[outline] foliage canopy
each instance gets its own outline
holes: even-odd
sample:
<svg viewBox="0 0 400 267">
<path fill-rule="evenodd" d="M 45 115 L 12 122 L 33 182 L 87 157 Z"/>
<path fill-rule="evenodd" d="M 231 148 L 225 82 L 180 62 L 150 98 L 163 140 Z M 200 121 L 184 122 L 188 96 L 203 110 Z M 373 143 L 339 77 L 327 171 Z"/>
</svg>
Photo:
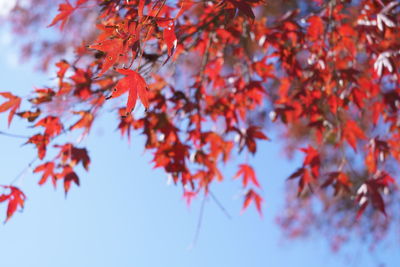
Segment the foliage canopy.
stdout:
<svg viewBox="0 0 400 267">
<path fill-rule="evenodd" d="M 6 18 L 21 43 L 23 57 L 33 56 L 39 59 L 44 70 L 55 63 L 57 82 L 52 86 L 35 89 L 26 99 L 9 92 L 1 92 L 0 112 L 8 113 L 8 125 L 17 116 L 38 131 L 25 142 L 38 150 L 33 172 L 38 174 L 40 185 L 51 182 L 55 186 L 62 182 L 66 195 L 72 186 L 81 183 L 75 168 L 80 165 L 88 171 L 90 163 L 88 151 L 77 143 L 58 143 L 57 137 L 79 131 L 87 137 L 93 124 L 106 108 L 112 107 L 120 134 L 129 139 L 132 131 L 140 131 L 146 138 L 145 148 L 152 152 L 154 167 L 163 169 L 177 185 L 181 186 L 188 201 L 201 192 L 207 194 L 212 184 L 225 180 L 219 166 L 229 161 L 231 155 L 236 153 L 257 154 L 257 143 L 269 139 L 266 128 L 274 127 L 279 129 L 290 153 L 299 148 L 304 155 L 303 164 L 288 178 L 287 209 L 278 221 L 291 237 L 302 235 L 312 226 L 340 228 L 332 240 L 337 244 L 346 239 L 346 230 L 355 228 L 371 232 L 377 240 L 384 235 L 390 223 L 399 219 L 392 206 L 398 199 L 397 183 L 394 178 L 400 158 L 400 131 L 399 116 L 400 2 L 385 0 L 332 0 L 294 1 L 232 0 L 214 1 L 78 0 L 61 2 L 53 18 L 48 17 L 47 10 L 54 10 L 54 2 L 45 0 L 18 1 Z M 253 204 L 261 214 L 260 184 L 252 167 L 247 161 L 239 165 L 235 178 L 240 180 L 245 191 L 243 210 Z M 24 204 L 25 194 L 11 183 L 5 186 L 0 201 L 8 205 L 6 221 Z M 21 36 L 33 36 L 47 24 L 51 27 L 59 27 L 63 33 L 57 37 L 32 39 Z M 48 150 L 56 150 L 55 157 L 49 157 Z M 323 206 L 322 210 L 316 208 L 316 202 Z"/>
</svg>

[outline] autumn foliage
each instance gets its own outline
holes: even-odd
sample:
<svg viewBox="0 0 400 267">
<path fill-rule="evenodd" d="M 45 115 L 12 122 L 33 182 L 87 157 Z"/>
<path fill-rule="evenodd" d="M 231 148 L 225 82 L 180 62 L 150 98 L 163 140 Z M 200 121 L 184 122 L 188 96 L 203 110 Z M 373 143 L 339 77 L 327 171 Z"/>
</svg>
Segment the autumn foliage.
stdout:
<svg viewBox="0 0 400 267">
<path fill-rule="evenodd" d="M 65 193 L 80 182 L 76 169 L 80 164 L 88 171 L 90 163 L 89 152 L 78 144 L 58 144 L 57 137 L 79 131 L 86 137 L 102 111 L 112 106 L 120 134 L 129 139 L 132 131 L 140 131 L 146 138 L 145 147 L 152 154 L 154 167 L 163 169 L 177 186 L 181 186 L 189 203 L 199 193 L 208 193 L 212 184 L 226 179 L 220 169 L 221 163 L 229 162 L 231 154 L 243 153 L 256 156 L 258 143 L 270 140 L 267 133 L 275 128 L 286 142 L 288 152 L 300 151 L 304 158 L 303 163 L 288 179 L 287 211 L 277 220 L 291 236 L 301 235 L 312 223 L 318 212 L 315 201 L 323 205 L 323 211 L 330 226 L 351 229 L 365 216 L 380 234 L 389 223 L 397 218 L 391 204 L 398 198 L 396 177 L 400 158 L 400 129 L 399 122 L 400 2 L 381 0 L 273 1 L 251 0 L 197 1 L 96 0 L 60 1 L 54 17 L 46 17 L 43 10 L 57 7 L 53 1 L 29 1 L 28 6 L 16 5 L 9 17 L 16 35 L 30 34 L 35 27 L 59 27 L 63 38 L 50 42 L 21 43 L 23 55 L 39 57 L 44 69 L 55 63 L 57 80 L 56 86 L 34 89 L 29 99 L 22 99 L 11 92 L 0 93 L 4 100 L 0 108 L 8 117 L 8 125 L 17 116 L 38 132 L 25 141 L 37 150 L 38 162 L 34 169 L 40 185 L 63 183 Z M 261 187 L 253 167 L 246 161 L 239 165 L 235 177 L 244 188 L 243 210 L 253 204 L 261 214 L 263 200 L 260 194 Z M 7 221 L 24 203 L 25 195 L 13 185 L 3 185 L 7 191 L 0 196 L 0 201 L 8 204 Z M 58 151 L 57 157 L 49 158 L 46 152 L 50 148 Z M 76 119 L 72 124 L 65 119 L 72 114 Z M 21 102 L 27 101 L 29 108 L 21 110 Z M 74 56 L 65 54 L 74 47 Z M 30 12 L 29 5 L 36 5 Z"/>
</svg>

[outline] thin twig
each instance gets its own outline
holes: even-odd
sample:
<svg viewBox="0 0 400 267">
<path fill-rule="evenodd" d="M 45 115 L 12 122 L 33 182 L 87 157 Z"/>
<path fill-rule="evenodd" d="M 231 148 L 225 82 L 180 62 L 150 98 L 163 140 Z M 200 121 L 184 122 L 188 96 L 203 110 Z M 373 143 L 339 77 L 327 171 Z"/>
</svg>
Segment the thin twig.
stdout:
<svg viewBox="0 0 400 267">
<path fill-rule="evenodd" d="M 31 167 L 38 158 L 36 155 L 21 172 L 8 184 L 13 185 L 18 182 Z"/>
<path fill-rule="evenodd" d="M 232 218 L 232 217 L 229 213 L 221 203 L 211 191 L 210 190 L 208 191 L 212 199 L 217 205 L 226 216 L 227 218 L 231 220 Z"/>
<path fill-rule="evenodd" d="M 10 137 L 25 139 L 29 139 L 29 137 L 27 136 L 15 134 L 9 133 L 2 131 L 0 131 L 0 135 L 2 135 Z"/>
<path fill-rule="evenodd" d="M 190 247 L 190 249 L 194 247 L 196 245 L 199 235 L 200 232 L 203 219 L 204 212 L 206 199 L 207 199 L 207 195 L 208 194 L 204 193 L 204 197 L 201 204 L 200 212 L 196 229 L 195 235 L 192 243 Z"/>
</svg>

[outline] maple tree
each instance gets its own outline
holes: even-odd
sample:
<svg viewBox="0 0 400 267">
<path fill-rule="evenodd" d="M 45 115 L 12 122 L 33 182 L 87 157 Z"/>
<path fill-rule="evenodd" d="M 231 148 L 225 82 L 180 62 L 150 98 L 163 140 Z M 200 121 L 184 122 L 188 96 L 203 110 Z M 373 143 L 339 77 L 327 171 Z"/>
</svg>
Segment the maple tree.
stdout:
<svg viewBox="0 0 400 267">
<path fill-rule="evenodd" d="M 398 186 L 395 177 L 400 159 L 400 136 L 399 117 L 400 2 L 387 0 L 344 0 L 282 1 L 244 0 L 198 1 L 94 0 L 60 1 L 54 17 L 49 17 L 44 10 L 57 8 L 53 1 L 39 0 L 18 2 L 7 18 L 17 36 L 34 34 L 39 27 L 60 28 L 63 37 L 33 42 L 23 39 L 22 55 L 38 57 L 44 70 L 55 63 L 57 79 L 56 86 L 35 89 L 27 100 L 8 92 L 0 92 L 5 101 L 0 106 L 0 112 L 8 113 L 8 125 L 16 115 L 38 131 L 25 141 L 37 149 L 38 164 L 32 172 L 40 174 L 39 184 L 63 182 L 66 195 L 73 184 L 79 185 L 80 179 L 75 169 L 78 164 L 88 170 L 90 163 L 88 151 L 77 144 L 57 144 L 57 137 L 79 131 L 85 136 L 89 135 L 91 127 L 104 109 L 113 105 L 119 131 L 129 139 L 132 131 L 139 131 L 146 137 L 145 148 L 152 152 L 154 167 L 163 169 L 177 185 L 181 185 L 188 203 L 199 193 L 208 193 L 211 185 L 225 179 L 219 165 L 229 161 L 231 154 L 244 153 L 256 155 L 258 142 L 269 139 L 266 129 L 272 126 L 280 131 L 290 153 L 298 149 L 304 156 L 303 164 L 288 178 L 287 209 L 278 221 L 290 236 L 302 236 L 313 225 L 318 225 L 318 214 L 325 213 L 323 227 L 335 227 L 343 229 L 363 228 L 358 222 L 366 217 L 365 232 L 371 226 L 377 238 L 383 236 L 391 222 L 399 219 L 391 206 L 398 198 Z M 263 200 L 260 194 L 260 185 L 253 167 L 247 162 L 242 162 L 234 178 L 240 180 L 245 191 L 243 209 L 253 204 L 261 214 Z M 24 203 L 25 195 L 14 185 L 2 185 L 8 191 L 0 194 L 0 202 L 8 202 L 7 221 Z M 59 151 L 53 159 L 46 156 L 49 148 Z M 333 240 L 341 243 L 347 236 L 340 232 Z M 77 117 L 73 124 L 68 119 L 72 112 Z M 29 101 L 22 111 L 21 102 Z"/>
</svg>

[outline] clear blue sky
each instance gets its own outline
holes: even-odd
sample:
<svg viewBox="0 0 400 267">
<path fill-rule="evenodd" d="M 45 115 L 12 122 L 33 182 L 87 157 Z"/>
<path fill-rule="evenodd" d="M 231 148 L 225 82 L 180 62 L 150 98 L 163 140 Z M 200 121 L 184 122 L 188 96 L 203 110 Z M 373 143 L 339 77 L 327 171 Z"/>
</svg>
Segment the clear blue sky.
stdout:
<svg viewBox="0 0 400 267">
<path fill-rule="evenodd" d="M 42 187 L 37 186 L 38 177 L 27 172 L 18 184 L 28 196 L 24 213 L 17 213 L 6 225 L 0 224 L 0 266 L 11 267 L 106 267 L 110 266 L 127 267 L 159 267 L 163 266 L 184 267 L 305 266 L 309 267 L 376 266 L 383 261 L 388 266 L 400 266 L 399 246 L 394 245 L 382 247 L 372 254 L 360 243 L 352 243 L 345 251 L 333 255 L 326 242 L 317 234 L 305 240 L 283 240 L 280 230 L 274 221 L 283 204 L 285 178 L 298 166 L 298 162 L 290 162 L 282 155 L 279 145 L 270 142 L 261 144 L 257 157 L 252 159 L 263 187 L 264 207 L 264 219 L 260 218 L 253 207 L 240 216 L 242 201 L 240 185 L 231 178 L 236 169 L 235 162 L 225 168 L 226 182 L 215 185 L 213 191 L 233 217 L 230 221 L 212 201 L 207 201 L 199 237 L 196 244 L 191 248 L 196 231 L 200 210 L 201 198 L 196 200 L 189 209 L 183 200 L 180 188 L 167 185 L 165 173 L 152 169 L 149 153 L 143 151 L 143 138 L 134 133 L 130 146 L 116 131 L 115 114 L 109 114 L 95 124 L 90 137 L 82 143 L 88 147 L 92 160 L 89 173 L 80 170 L 81 188 L 73 187 L 65 200 L 61 185 L 56 192 L 49 184 Z M 13 45 L 0 28 L 0 91 L 10 91 L 24 96 L 35 87 L 41 87 L 51 82 L 47 76 L 33 71 L 32 64 L 15 61 Z M 23 169 L 34 156 L 35 150 L 32 146 L 21 146 L 23 140 L 0 136 L 0 184 L 8 184 Z M 9 130 L 6 125 L 6 115 L 0 113 L 0 130 L 23 134 L 27 131 L 17 117 Z M 0 205 L 0 219 L 5 217 L 5 205 Z"/>
</svg>

